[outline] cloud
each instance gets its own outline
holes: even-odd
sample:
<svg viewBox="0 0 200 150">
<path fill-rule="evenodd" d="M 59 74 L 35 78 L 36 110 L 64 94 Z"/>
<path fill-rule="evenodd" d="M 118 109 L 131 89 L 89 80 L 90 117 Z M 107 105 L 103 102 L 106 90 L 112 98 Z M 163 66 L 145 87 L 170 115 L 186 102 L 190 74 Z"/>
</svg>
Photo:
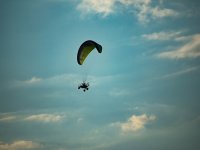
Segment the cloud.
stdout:
<svg viewBox="0 0 200 150">
<path fill-rule="evenodd" d="M 168 17 L 174 17 L 179 15 L 177 11 L 167 8 L 162 8 L 158 5 L 159 6 L 153 6 L 151 2 L 151 0 L 141 0 L 143 1 L 136 0 L 138 1 L 134 1 L 133 6 L 134 9 L 136 10 L 135 13 L 138 19 L 141 23 L 147 23 L 151 21 L 151 20 L 160 19 Z"/>
<path fill-rule="evenodd" d="M 33 77 L 27 80 L 17 80 L 12 83 L 11 87 L 48 87 L 48 88 L 51 87 L 57 88 L 58 87 L 77 87 L 83 80 L 82 81 L 83 75 L 81 74 L 60 74 L 62 75 L 57 75 L 45 78 Z M 122 75 L 114 75 L 98 76 L 88 75 L 87 78 L 88 82 L 89 80 L 92 86 L 96 86 L 101 84 L 105 82 L 110 82 L 114 80 L 122 77 Z M 54 94 L 56 93 L 52 93 L 50 95 Z"/>
<path fill-rule="evenodd" d="M 150 11 L 153 17 L 158 18 L 160 18 L 172 16 L 178 16 L 179 15 L 178 12 L 177 12 L 174 10 L 166 8 L 162 8 L 156 7 L 155 8 L 151 8 Z"/>
<path fill-rule="evenodd" d="M 132 115 L 128 120 L 127 122 L 121 123 L 120 124 L 121 130 L 126 133 L 127 132 L 131 131 L 134 132 L 138 131 L 146 127 L 144 126 L 151 121 L 152 121 L 156 119 L 156 116 L 152 115 L 148 116 L 145 114 L 141 114 L 143 115 L 135 116 L 137 115 Z"/>
<path fill-rule="evenodd" d="M 178 76 L 189 73 L 190 72 L 194 71 L 200 68 L 197 66 L 193 66 L 195 67 L 192 67 L 182 70 L 168 74 L 161 77 L 158 79 L 164 79 Z"/>
<path fill-rule="evenodd" d="M 36 115 L 32 115 L 25 118 L 24 120 L 29 121 L 46 122 L 45 123 L 53 122 L 57 122 L 62 120 L 64 116 L 52 114 L 38 114 Z"/>
<path fill-rule="evenodd" d="M 102 14 L 103 16 L 104 17 L 110 14 L 114 11 L 113 9 L 115 0 L 100 0 L 102 1 L 96 0 L 82 0 L 82 1 L 77 7 L 77 9 L 81 11 L 84 14 L 94 13 L 98 14 Z"/>
<path fill-rule="evenodd" d="M 37 77 L 32 77 L 31 79 L 24 81 L 24 82 L 28 84 L 32 84 L 39 83 L 41 80 L 42 82 L 42 79 Z"/>
<path fill-rule="evenodd" d="M 130 109 L 132 111 L 137 111 L 135 112 L 141 113 L 143 112 L 156 114 L 156 116 L 163 114 L 161 113 L 167 114 L 171 113 L 173 114 L 176 108 L 175 106 L 165 104 L 161 103 L 144 103 L 139 105 L 132 107 L 134 106 L 130 106 L 129 110 Z"/>
<path fill-rule="evenodd" d="M 165 17 L 176 16 L 179 14 L 176 11 L 168 8 L 162 8 L 158 5 L 161 3 L 157 3 L 156 7 L 155 5 L 154 7 L 153 4 L 151 0 L 100 0 L 102 1 L 96 0 L 83 0 L 78 4 L 77 8 L 83 15 L 92 14 L 100 14 L 104 17 L 105 17 L 111 14 L 116 13 L 119 11 L 118 6 L 124 6 L 123 9 L 129 9 L 134 10 L 134 13 L 137 17 L 140 22 L 144 23 L 148 22 L 152 19 L 164 18 Z"/>
<path fill-rule="evenodd" d="M 188 41 L 182 46 L 174 50 L 163 52 L 160 53 L 156 55 L 158 58 L 175 59 L 191 58 L 195 58 L 200 57 L 200 34 L 195 34 L 197 35 L 193 35 L 189 41 Z"/>
<path fill-rule="evenodd" d="M 178 16 L 178 12 L 172 9 L 166 8 L 160 6 L 161 3 L 158 3 L 153 5 L 152 0 L 121 0 L 119 1 L 123 4 L 132 6 L 134 9 L 135 11 L 136 9 L 135 13 L 137 17 L 140 22 L 144 23 L 148 22 L 153 19 L 158 19 L 166 17 L 171 17 Z"/>
<path fill-rule="evenodd" d="M 0 115 L 0 123 L 2 121 L 3 122 L 7 122 L 12 121 L 16 119 L 16 116 L 10 115 Z"/>
<path fill-rule="evenodd" d="M 162 31 L 164 32 L 156 32 L 149 34 L 143 34 L 142 37 L 148 40 L 158 40 L 162 41 L 169 40 L 175 40 L 180 41 L 181 38 L 183 39 L 182 35 L 181 37 L 182 32 L 183 31 L 175 31 L 177 32 L 171 31 L 166 32 Z"/>
<path fill-rule="evenodd" d="M 42 147 L 42 145 L 38 143 L 31 141 L 21 140 L 17 140 L 19 141 L 15 141 L 12 143 L 4 143 L 0 141 L 0 150 L 18 150 L 25 149 L 23 150 L 28 149 L 34 149 Z"/>
<path fill-rule="evenodd" d="M 62 121 L 65 116 L 65 114 L 60 115 L 58 114 L 52 114 L 44 113 L 32 115 L 25 115 L 17 114 L 13 115 L 12 113 L 4 113 L 6 114 L 2 113 L 4 114 L 0 114 L 0 122 L 4 122 L 19 121 L 32 121 L 41 122 L 50 123 Z"/>
<path fill-rule="evenodd" d="M 27 80 L 20 80 L 22 81 L 18 80 L 13 82 L 13 87 L 30 87 L 35 86 L 33 87 L 38 86 L 55 86 L 53 87 L 58 86 L 74 86 L 76 83 L 76 86 L 79 82 L 80 84 L 80 80 L 77 79 L 81 79 L 81 76 L 77 74 L 60 74 L 62 75 L 58 75 L 50 77 L 44 78 L 36 77 L 34 76 Z"/>
<path fill-rule="evenodd" d="M 113 89 L 108 93 L 112 96 L 117 97 L 122 96 L 126 96 L 130 94 L 130 92 L 126 89 L 120 89 L 114 88 L 116 89 Z"/>
<path fill-rule="evenodd" d="M 17 80 L 13 81 L 12 85 L 10 86 L 15 87 L 23 87 L 28 86 L 28 87 L 32 86 L 36 86 L 42 84 L 44 79 L 37 77 L 34 76 L 29 79 L 23 80 Z"/>
</svg>

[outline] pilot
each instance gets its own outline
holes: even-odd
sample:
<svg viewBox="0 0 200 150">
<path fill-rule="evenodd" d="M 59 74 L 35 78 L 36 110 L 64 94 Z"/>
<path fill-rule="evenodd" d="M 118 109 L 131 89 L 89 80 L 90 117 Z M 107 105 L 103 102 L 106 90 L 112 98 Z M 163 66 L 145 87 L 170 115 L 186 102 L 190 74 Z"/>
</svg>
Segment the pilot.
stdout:
<svg viewBox="0 0 200 150">
<path fill-rule="evenodd" d="M 78 89 L 82 88 L 84 92 L 89 89 L 89 82 L 87 83 L 84 82 L 82 83 L 78 86 Z"/>
</svg>

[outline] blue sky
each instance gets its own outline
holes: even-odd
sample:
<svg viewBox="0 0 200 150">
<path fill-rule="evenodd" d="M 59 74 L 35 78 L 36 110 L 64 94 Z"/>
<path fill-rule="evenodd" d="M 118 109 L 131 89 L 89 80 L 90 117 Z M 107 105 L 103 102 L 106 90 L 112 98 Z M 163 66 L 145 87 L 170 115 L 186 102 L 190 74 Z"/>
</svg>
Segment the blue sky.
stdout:
<svg viewBox="0 0 200 150">
<path fill-rule="evenodd" d="M 19 150 L 23 149 L 46 150 L 140 150 L 153 150 L 157 149 L 164 150 L 172 149 L 177 150 L 199 150 L 200 146 L 199 142 L 200 136 L 200 112 L 199 108 L 200 88 L 200 31 L 199 27 L 200 21 L 200 3 L 196 0 L 177 0 L 171 1 L 161 0 L 43 0 L 0 0 L 0 108 L 0 150 Z M 82 66 L 77 65 L 76 57 L 79 46 L 88 39 L 93 40 L 102 45 L 103 49 L 101 55 L 96 51 L 92 52 Z M 90 84 L 90 90 L 84 93 L 76 88 L 85 78 Z"/>
</svg>

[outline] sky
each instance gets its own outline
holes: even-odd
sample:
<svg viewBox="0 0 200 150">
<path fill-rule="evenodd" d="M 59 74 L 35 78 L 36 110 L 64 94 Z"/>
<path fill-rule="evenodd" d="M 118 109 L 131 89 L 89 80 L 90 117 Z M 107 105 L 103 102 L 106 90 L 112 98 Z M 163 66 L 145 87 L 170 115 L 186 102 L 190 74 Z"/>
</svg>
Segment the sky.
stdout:
<svg viewBox="0 0 200 150">
<path fill-rule="evenodd" d="M 200 150 L 200 125 L 200 45 L 200 2 L 195 0 L 77 0 L 0 0 L 0 136 L 0 150 L 122 150 L 170 150 Z M 80 67 L 77 62 L 77 53 L 80 46 L 85 40 L 93 40 L 102 45 L 103 49 L 101 55 L 94 49 Z M 85 92 L 78 90 L 78 85 L 84 80 L 90 83 L 90 89 Z"/>
</svg>

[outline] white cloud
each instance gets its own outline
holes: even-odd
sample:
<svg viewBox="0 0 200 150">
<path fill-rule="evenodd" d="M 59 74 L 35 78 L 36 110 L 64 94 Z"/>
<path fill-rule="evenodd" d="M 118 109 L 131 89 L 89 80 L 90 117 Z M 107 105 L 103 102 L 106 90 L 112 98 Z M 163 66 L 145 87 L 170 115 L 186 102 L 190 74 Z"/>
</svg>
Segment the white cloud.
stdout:
<svg viewBox="0 0 200 150">
<path fill-rule="evenodd" d="M 160 41 L 169 40 L 176 40 L 180 41 L 181 36 L 182 37 L 182 38 L 183 40 L 183 36 L 182 36 L 181 35 L 182 31 L 178 31 L 174 32 L 176 31 L 170 31 L 166 32 L 162 31 L 164 32 L 156 32 L 149 34 L 143 34 L 142 37 L 148 40 L 162 40 Z"/>
<path fill-rule="evenodd" d="M 156 119 L 156 116 L 152 115 L 148 116 L 145 114 L 141 114 L 143 115 L 135 116 L 137 115 L 132 115 L 128 120 L 127 122 L 121 123 L 120 124 L 121 130 L 126 133 L 127 132 L 131 131 L 134 132 L 138 131 L 146 127 L 144 126 L 151 121 L 152 121 Z"/>
<path fill-rule="evenodd" d="M 151 0 L 119 0 L 120 3 L 121 1 L 121 3 L 126 5 L 137 4 L 150 4 L 151 2 Z"/>
<path fill-rule="evenodd" d="M 178 12 L 177 12 L 174 10 L 167 8 L 161 8 L 159 5 L 159 3 L 155 6 L 154 7 L 151 0 L 145 0 L 139 1 L 141 0 L 136 0 L 135 2 L 134 0 L 133 6 L 136 10 L 136 16 L 137 16 L 139 21 L 142 23 L 146 23 L 153 19 L 159 19 L 167 17 L 171 17 L 178 16 Z"/>
<path fill-rule="evenodd" d="M 140 22 L 145 23 L 149 21 L 150 17 L 149 15 L 150 15 L 151 6 L 150 3 L 151 5 L 151 0 L 141 0 L 143 1 L 135 0 L 137 1 L 132 1 L 134 2 L 133 5 L 134 9 L 136 10 L 135 12 L 137 17 Z"/>
<path fill-rule="evenodd" d="M 38 114 L 36 115 L 32 115 L 25 118 L 24 120 L 29 121 L 46 122 L 45 123 L 53 122 L 57 122 L 62 120 L 64 116 L 52 114 Z"/>
<path fill-rule="evenodd" d="M 0 122 L 4 122 L 17 121 L 30 121 L 45 122 L 45 123 L 56 122 L 62 121 L 65 117 L 65 116 L 64 112 L 63 114 L 54 114 L 44 113 L 32 115 L 27 115 L 17 114 L 13 115 L 12 113 L 4 113 L 6 114 L 2 113 L 2 115 L 0 112 Z"/>
<path fill-rule="evenodd" d="M 148 22 L 152 19 L 161 18 L 172 16 L 176 16 L 179 14 L 176 11 L 168 8 L 161 8 L 159 5 L 162 3 L 157 3 L 157 6 L 153 6 L 152 1 L 150 0 L 100 0 L 102 1 L 96 0 L 83 0 L 78 4 L 77 8 L 83 15 L 92 14 L 102 14 L 103 17 L 105 17 L 113 13 L 117 13 L 118 11 L 117 6 L 120 6 L 116 4 L 120 4 L 125 7 L 124 8 L 124 9 L 128 9 L 130 7 L 134 10 L 135 14 L 140 22 L 144 23 Z"/>
<path fill-rule="evenodd" d="M 23 150 L 28 149 L 34 149 L 42 147 L 42 145 L 38 143 L 32 141 L 20 140 L 19 141 L 15 141 L 12 143 L 4 143 L 0 141 L 0 150 L 20 150 L 25 149 Z"/>
<path fill-rule="evenodd" d="M 82 0 L 82 1 L 77 7 L 77 9 L 81 11 L 82 12 L 84 13 L 82 14 L 94 13 L 95 15 L 95 13 L 99 14 L 103 14 L 104 17 L 113 12 L 113 9 L 115 0 Z"/>
<path fill-rule="evenodd" d="M 174 16 L 178 16 L 179 15 L 178 12 L 177 12 L 174 10 L 166 8 L 162 8 L 156 7 L 155 8 L 151 8 L 150 11 L 153 17 L 160 18 Z"/>
<path fill-rule="evenodd" d="M 193 58 L 200 57 L 200 34 L 195 34 L 197 35 L 193 35 L 189 41 L 179 48 L 178 48 L 174 50 L 163 52 L 160 53 L 156 55 L 157 57 L 162 58 L 174 59 L 189 58 Z"/>
</svg>

